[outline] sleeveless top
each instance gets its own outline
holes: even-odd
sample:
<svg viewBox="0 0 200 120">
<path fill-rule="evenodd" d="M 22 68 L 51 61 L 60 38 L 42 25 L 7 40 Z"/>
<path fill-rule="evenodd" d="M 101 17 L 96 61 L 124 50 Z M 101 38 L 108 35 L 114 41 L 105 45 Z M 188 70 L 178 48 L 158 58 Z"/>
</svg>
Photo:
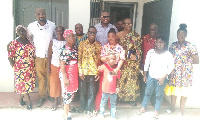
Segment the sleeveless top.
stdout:
<svg viewBox="0 0 200 120">
<path fill-rule="evenodd" d="M 59 63 L 60 49 L 61 48 L 66 44 L 66 41 L 59 41 L 55 39 L 53 39 L 52 51 L 53 51 L 51 62 L 51 64 L 57 67 L 61 66 L 60 65 Z"/>
</svg>

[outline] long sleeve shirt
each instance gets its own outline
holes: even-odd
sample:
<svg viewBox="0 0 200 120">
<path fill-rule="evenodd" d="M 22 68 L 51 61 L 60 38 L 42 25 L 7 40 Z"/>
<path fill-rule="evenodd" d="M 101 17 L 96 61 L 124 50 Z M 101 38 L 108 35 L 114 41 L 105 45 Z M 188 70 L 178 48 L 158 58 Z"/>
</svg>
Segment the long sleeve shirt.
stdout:
<svg viewBox="0 0 200 120">
<path fill-rule="evenodd" d="M 165 52 L 161 54 L 157 54 L 154 49 L 150 49 L 152 50 L 149 50 L 146 56 L 145 64 L 144 67 L 144 71 L 149 71 L 149 75 L 153 78 L 158 79 L 156 78 L 160 78 L 167 74 L 170 74 L 174 68 L 174 60 L 172 54 L 168 51 Z"/>
</svg>

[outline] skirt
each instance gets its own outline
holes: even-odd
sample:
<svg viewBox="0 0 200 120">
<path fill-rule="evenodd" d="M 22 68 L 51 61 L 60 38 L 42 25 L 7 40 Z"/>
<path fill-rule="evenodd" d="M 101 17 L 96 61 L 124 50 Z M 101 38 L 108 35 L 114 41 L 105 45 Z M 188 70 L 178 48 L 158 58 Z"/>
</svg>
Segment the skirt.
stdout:
<svg viewBox="0 0 200 120">
<path fill-rule="evenodd" d="M 178 87 L 170 86 L 168 83 L 167 86 L 165 88 L 165 92 L 167 96 L 171 95 L 180 96 L 187 97 L 190 93 L 191 95 L 191 86 L 187 87 Z"/>
<path fill-rule="evenodd" d="M 58 72 L 59 68 L 60 67 L 57 67 L 51 64 L 51 68 L 50 81 L 50 96 L 53 97 L 59 97 L 61 94 L 61 84 L 59 76 L 59 70 Z"/>
</svg>

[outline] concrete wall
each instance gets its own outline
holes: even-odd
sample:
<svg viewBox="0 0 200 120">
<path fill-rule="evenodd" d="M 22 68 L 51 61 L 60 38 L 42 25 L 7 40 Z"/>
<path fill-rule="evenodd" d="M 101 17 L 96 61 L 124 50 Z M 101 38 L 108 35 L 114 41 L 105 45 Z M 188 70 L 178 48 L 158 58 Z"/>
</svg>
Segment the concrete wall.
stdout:
<svg viewBox="0 0 200 120">
<path fill-rule="evenodd" d="M 173 5 L 171 23 L 170 34 L 169 45 L 171 45 L 171 43 L 177 41 L 177 32 L 180 23 L 186 23 L 188 27 L 188 34 L 186 40 L 196 45 L 199 52 L 200 54 L 200 44 L 198 36 L 199 35 L 200 23 L 199 25 L 200 18 L 199 14 L 200 8 L 199 6 L 200 2 L 199 0 L 174 0 Z M 189 108 L 200 108 L 200 98 L 199 94 L 200 88 L 200 75 L 199 73 L 200 69 L 200 65 L 194 65 L 193 88 L 192 86 L 191 94 L 188 97 L 188 99 L 186 103 L 186 107 Z M 181 105 L 179 103 L 179 101 L 180 99 L 178 97 L 177 102 L 177 106 Z M 164 97 L 169 101 L 170 101 L 170 97 Z"/>
<path fill-rule="evenodd" d="M 89 27 L 90 17 L 90 0 L 69 0 L 69 29 L 70 29 L 74 30 L 75 26 L 75 24 L 80 23 L 83 25 L 83 29 L 84 33 L 86 33 Z"/>
<path fill-rule="evenodd" d="M 13 37 L 13 26 L 14 20 L 12 14 L 13 10 L 12 5 L 12 0 L 9 0 L 0 5 L 1 16 L 2 16 L 0 20 L 1 26 L 1 30 L 0 30 L 1 35 L 0 48 L 0 54 L 1 58 L 0 61 L 0 65 L 1 69 L 0 70 L 0 92 L 13 92 L 14 90 L 14 86 L 13 71 L 8 61 L 7 56 L 8 56 L 7 49 L 7 43 L 8 45 L 9 41 L 12 41 Z M 5 8 L 6 5 L 6 10 Z"/>
</svg>

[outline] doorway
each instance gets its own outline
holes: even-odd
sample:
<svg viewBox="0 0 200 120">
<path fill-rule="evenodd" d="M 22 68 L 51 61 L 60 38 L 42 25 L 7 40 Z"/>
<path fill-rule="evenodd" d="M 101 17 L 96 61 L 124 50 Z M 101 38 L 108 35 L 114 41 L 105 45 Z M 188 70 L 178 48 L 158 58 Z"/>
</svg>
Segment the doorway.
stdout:
<svg viewBox="0 0 200 120">
<path fill-rule="evenodd" d="M 114 25 L 120 20 L 124 20 L 126 18 L 130 18 L 133 24 L 133 30 L 135 30 L 136 26 L 137 11 L 138 3 L 136 2 L 104 2 L 104 10 L 109 12 L 110 14 L 111 19 L 110 20 L 111 24 L 115 24 Z"/>
</svg>

